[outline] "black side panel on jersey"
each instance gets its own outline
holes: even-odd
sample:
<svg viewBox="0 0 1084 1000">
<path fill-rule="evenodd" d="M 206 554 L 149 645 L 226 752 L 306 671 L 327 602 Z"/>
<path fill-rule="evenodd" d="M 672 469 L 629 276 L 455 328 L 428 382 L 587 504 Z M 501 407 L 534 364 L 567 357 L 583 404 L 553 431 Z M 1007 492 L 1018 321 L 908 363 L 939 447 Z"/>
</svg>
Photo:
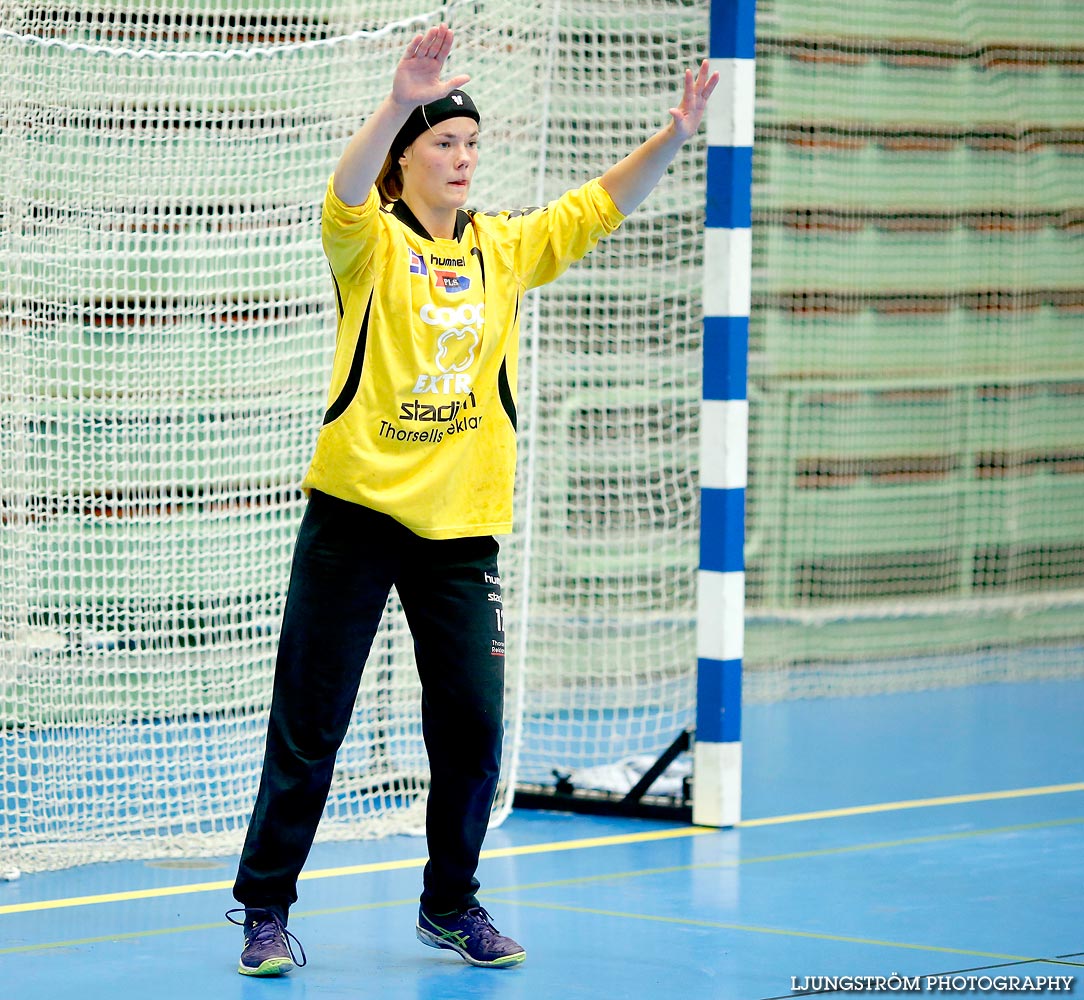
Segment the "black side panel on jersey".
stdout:
<svg viewBox="0 0 1084 1000">
<path fill-rule="evenodd" d="M 333 270 L 331 270 L 331 274 L 336 298 L 338 319 L 341 320 L 344 313 L 344 309 L 340 287 Z"/>
<path fill-rule="evenodd" d="M 513 431 L 518 431 L 516 405 L 511 390 L 507 372 L 507 358 L 502 363 L 498 376 L 498 390 L 500 401 L 510 421 Z"/>
<path fill-rule="evenodd" d="M 373 295 L 371 291 L 349 371 L 344 384 L 337 397 L 324 415 L 323 424 L 328 424 L 341 416 L 356 394 L 360 383 L 365 352 Z"/>
<path fill-rule="evenodd" d="M 484 258 L 481 251 L 478 247 L 471 247 L 471 255 L 477 257 L 479 264 L 480 271 L 483 290 L 485 289 L 485 265 Z"/>
<path fill-rule="evenodd" d="M 510 421 L 513 431 L 518 431 L 517 414 L 514 398 L 511 390 L 507 372 L 507 358 L 504 358 L 498 374 L 498 392 L 501 403 Z M 520 303 L 519 297 L 517 297 L 513 322 L 518 321 L 518 314 Z"/>
</svg>

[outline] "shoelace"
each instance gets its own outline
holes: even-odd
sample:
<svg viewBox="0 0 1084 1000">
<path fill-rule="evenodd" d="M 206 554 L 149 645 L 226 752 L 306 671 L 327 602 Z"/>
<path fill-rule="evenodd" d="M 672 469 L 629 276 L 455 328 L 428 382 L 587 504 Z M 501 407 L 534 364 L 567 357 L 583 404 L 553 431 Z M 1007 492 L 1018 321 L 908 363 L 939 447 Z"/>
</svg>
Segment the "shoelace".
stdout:
<svg viewBox="0 0 1084 1000">
<path fill-rule="evenodd" d="M 307 958 L 300 941 L 281 922 L 277 915 L 271 911 L 255 909 L 233 909 L 226 912 L 225 916 L 228 921 L 238 926 L 247 927 L 250 914 L 262 914 L 254 933 L 248 940 L 268 943 L 281 938 L 285 943 L 291 959 L 299 969 L 307 964 Z M 300 959 L 294 954 L 294 944 L 300 953 Z M 234 915 L 241 914 L 240 920 Z"/>
<path fill-rule="evenodd" d="M 465 911 L 464 916 L 469 916 L 475 918 L 479 922 L 478 933 L 484 938 L 490 940 L 501 937 L 500 933 L 493 924 L 491 915 L 482 906 L 476 906 Z"/>
</svg>

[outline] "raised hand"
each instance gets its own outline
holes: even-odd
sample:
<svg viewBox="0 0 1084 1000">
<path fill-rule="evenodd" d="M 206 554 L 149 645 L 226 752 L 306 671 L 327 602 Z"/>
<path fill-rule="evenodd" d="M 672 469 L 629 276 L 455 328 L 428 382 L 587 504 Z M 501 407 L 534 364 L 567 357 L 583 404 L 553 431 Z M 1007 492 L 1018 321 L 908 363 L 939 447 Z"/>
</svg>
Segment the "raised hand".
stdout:
<svg viewBox="0 0 1084 1000">
<path fill-rule="evenodd" d="M 622 213 L 627 215 L 641 204 L 665 173 L 667 168 L 681 147 L 699 129 L 707 103 L 719 80 L 719 73 L 709 74 L 709 63 L 705 58 L 695 76 L 690 68 L 685 71 L 683 96 L 679 106 L 668 110 L 672 121 L 607 170 L 600 178 L 601 185 L 611 196 L 615 204 Z"/>
<path fill-rule="evenodd" d="M 440 75 L 453 44 L 453 31 L 443 24 L 429 28 L 425 33 L 416 35 L 409 44 L 395 71 L 392 86 L 392 99 L 398 104 L 411 107 L 441 99 L 455 89 L 464 86 L 470 79 L 469 75 L 462 74 L 442 81 Z"/>
<path fill-rule="evenodd" d="M 709 74 L 709 64 L 707 59 L 703 60 L 695 77 L 691 69 L 686 69 L 684 77 L 684 90 L 680 106 L 669 109 L 674 129 L 683 142 L 692 136 L 699 128 L 707 103 L 719 80 L 719 73 Z"/>
</svg>

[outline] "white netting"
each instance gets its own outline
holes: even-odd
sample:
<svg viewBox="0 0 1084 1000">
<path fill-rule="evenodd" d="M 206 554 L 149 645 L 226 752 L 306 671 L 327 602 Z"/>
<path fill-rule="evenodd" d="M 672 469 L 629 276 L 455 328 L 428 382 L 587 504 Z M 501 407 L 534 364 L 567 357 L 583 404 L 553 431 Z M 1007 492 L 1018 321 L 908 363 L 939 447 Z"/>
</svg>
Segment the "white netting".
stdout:
<svg viewBox="0 0 1084 1000">
<path fill-rule="evenodd" d="M 149 2 L 49 3 L 0 7 L 0 395 L 0 859 L 30 870 L 111 857 L 224 852 L 238 848 L 255 792 L 281 602 L 302 501 L 297 488 L 320 422 L 333 337 L 334 305 L 317 227 L 324 184 L 345 141 L 386 90 L 395 61 L 417 26 L 444 18 L 457 28 L 454 71 L 466 70 L 484 118 L 482 163 L 472 200 L 480 208 L 533 205 L 600 171 L 665 121 L 679 72 L 705 50 L 707 1 L 479 2 L 229 2 Z M 692 610 L 696 560 L 695 412 L 699 391 L 699 265 L 702 145 L 690 145 L 668 182 L 607 246 L 528 305 L 520 399 L 523 437 L 518 534 L 503 545 L 511 657 L 508 759 L 496 813 L 507 809 L 516 772 L 531 779 L 663 748 L 692 719 L 695 649 Z M 347 838 L 418 828 L 425 775 L 411 646 L 393 600 L 373 653 L 320 837 Z"/>
<path fill-rule="evenodd" d="M 761 699 L 1079 674 L 1084 667 L 1084 247 L 1080 180 L 1084 149 L 1084 12 L 1078 3 L 1042 0 L 921 0 L 815 4 L 800 0 L 762 0 L 758 7 L 758 99 L 754 170 L 754 297 L 750 366 L 750 457 L 746 695 Z"/>
</svg>

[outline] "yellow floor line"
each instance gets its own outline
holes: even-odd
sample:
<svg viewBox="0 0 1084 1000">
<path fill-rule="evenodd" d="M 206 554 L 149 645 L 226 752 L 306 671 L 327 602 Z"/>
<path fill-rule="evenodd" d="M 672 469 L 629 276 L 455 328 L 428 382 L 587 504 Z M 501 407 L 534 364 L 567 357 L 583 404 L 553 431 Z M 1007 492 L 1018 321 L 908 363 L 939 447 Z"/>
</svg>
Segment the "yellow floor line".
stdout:
<svg viewBox="0 0 1084 1000">
<path fill-rule="evenodd" d="M 1016 963 L 1040 963 L 1048 965 L 1076 967 L 1080 964 L 1054 956 L 1025 956 L 917 943 L 875 939 L 752 925 L 746 925 L 677 917 L 649 915 L 523 900 L 519 898 L 503 900 L 498 898 L 493 901 L 526 907 L 587 914 L 615 918 L 674 924 L 732 931 L 800 938 L 879 947 L 949 954 Z"/>
<path fill-rule="evenodd" d="M 696 870 L 710 870 L 741 867 L 750 865 L 812 859 L 837 855 L 946 842 L 955 840 L 993 836 L 1084 824 L 1084 816 L 1045 821 L 898 839 L 821 848 L 804 851 L 702 862 L 692 864 L 582 875 L 571 878 L 519 884 L 515 886 L 495 887 L 484 891 L 484 895 L 580 885 L 603 881 L 671 874 Z"/>
<path fill-rule="evenodd" d="M 835 818 L 859 816 L 891 811 L 1012 799 L 1084 791 L 1084 782 L 883 803 L 746 820 L 739 823 L 738 828 L 743 829 Z M 720 833 L 714 827 L 686 826 L 645 832 L 551 842 L 482 851 L 482 859 L 491 859 L 652 842 Z M 0 906 L 0 916 L 57 909 L 230 890 L 234 882 L 226 880 L 18 903 Z M 421 868 L 428 859 L 419 857 L 370 864 L 320 869 L 302 873 L 300 879 L 304 881 Z"/>
<path fill-rule="evenodd" d="M 951 954 L 1015 962 L 1028 962 L 1045 960 L 1034 956 L 1023 956 L 924 944 L 873 939 L 823 933 L 677 917 L 641 914 L 637 913 L 522 900 L 518 898 L 514 900 L 494 900 L 525 907 L 613 918 L 672 924 L 713 929 L 790 937 L 881 947 Z"/>
<path fill-rule="evenodd" d="M 1049 958 L 1023 957 L 943 947 L 849 937 L 820 933 L 674 917 L 614 911 L 527 900 L 518 895 L 527 891 L 690 871 L 731 867 L 770 862 L 812 858 L 964 838 L 986 836 L 1084 823 L 1084 816 L 1050 821 L 819 849 L 783 854 L 577 876 L 572 878 L 494 887 L 482 892 L 486 902 L 502 902 L 511 905 L 694 926 L 746 932 L 810 938 L 840 942 L 942 952 L 1013 961 L 1054 961 Z M 0 955 L 40 951 L 169 934 L 211 930 L 222 925 L 215 923 L 117 933 L 107 935 L 0 948 Z M 417 897 L 371 901 L 338 907 L 294 912 L 297 919 L 369 910 L 417 906 Z"/>
<path fill-rule="evenodd" d="M 908 800 L 826 810 L 741 821 L 738 825 L 743 828 L 750 828 L 831 818 L 846 817 L 912 809 L 993 801 L 1084 791 L 1084 781 L 1066 784 L 1043 786 L 1019 789 Z"/>
</svg>

